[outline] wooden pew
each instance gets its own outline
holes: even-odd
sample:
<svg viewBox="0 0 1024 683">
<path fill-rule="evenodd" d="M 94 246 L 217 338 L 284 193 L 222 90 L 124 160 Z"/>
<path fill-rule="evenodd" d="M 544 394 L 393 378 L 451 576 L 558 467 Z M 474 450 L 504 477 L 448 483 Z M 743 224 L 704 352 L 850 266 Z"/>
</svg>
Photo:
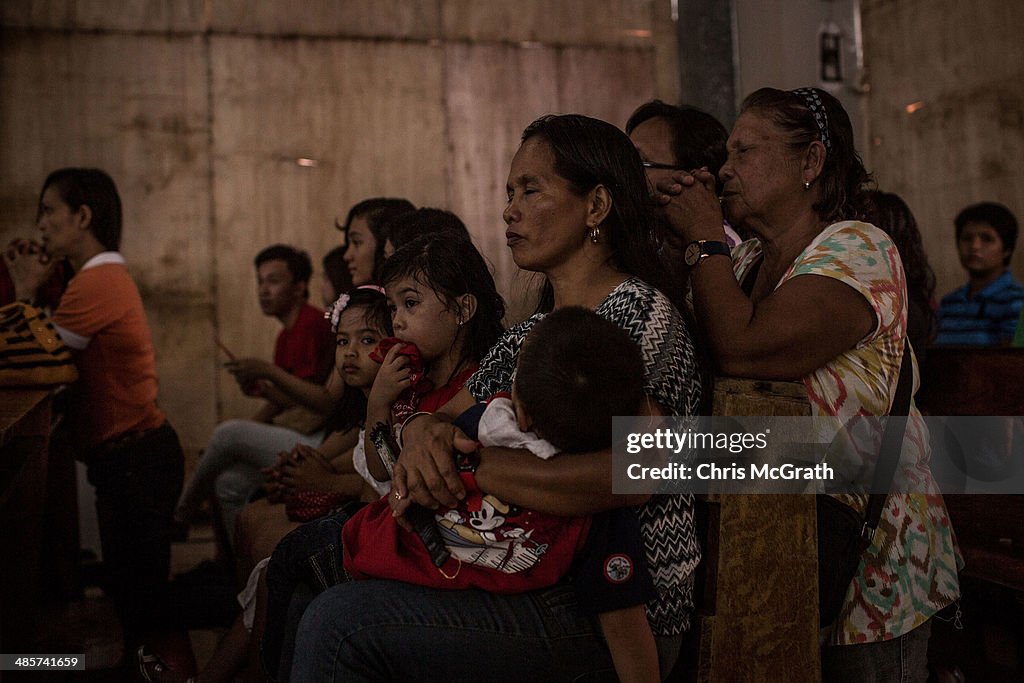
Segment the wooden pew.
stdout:
<svg viewBox="0 0 1024 683">
<path fill-rule="evenodd" d="M 690 668 L 681 679 L 704 681 L 784 681 L 795 683 L 820 681 L 815 498 L 809 495 L 717 495 L 698 498 L 698 527 L 702 537 L 704 557 L 698 573 L 696 596 L 698 611 L 684 657 L 690 660 Z M 811 414 L 803 384 L 721 378 L 716 381 L 713 410 L 715 415 L 758 415 L 801 416 Z"/>
<path fill-rule="evenodd" d="M 934 415 L 1024 415 L 1024 348 L 930 347 L 927 352 L 925 362 L 921 370 L 921 387 L 916 399 L 923 413 Z"/>
<path fill-rule="evenodd" d="M 928 351 L 922 373 L 922 384 L 917 401 L 925 413 L 937 416 L 978 415 L 983 416 L 1024 415 L 1024 348 L 931 347 Z M 945 500 L 965 561 L 964 576 L 1024 592 L 1024 495 L 946 495 Z"/>
<path fill-rule="evenodd" d="M 37 625 L 39 602 L 39 579 L 41 564 L 41 539 L 47 486 L 47 446 L 50 430 L 51 393 L 47 390 L 2 388 L 0 392 L 0 580 L 0 652 L 27 652 Z"/>
</svg>

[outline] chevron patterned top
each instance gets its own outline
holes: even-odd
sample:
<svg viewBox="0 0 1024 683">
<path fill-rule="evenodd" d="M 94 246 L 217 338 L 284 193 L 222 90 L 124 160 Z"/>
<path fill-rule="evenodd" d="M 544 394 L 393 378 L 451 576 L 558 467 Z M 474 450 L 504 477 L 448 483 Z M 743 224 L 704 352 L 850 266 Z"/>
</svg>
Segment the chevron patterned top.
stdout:
<svg viewBox="0 0 1024 683">
<path fill-rule="evenodd" d="M 637 278 L 630 277 L 616 287 L 594 311 L 627 331 L 640 347 L 646 370 L 645 385 L 647 393 L 672 415 L 695 415 L 700 408 L 701 388 L 697 372 L 696 353 L 691 334 L 679 312 L 661 292 Z M 649 569 L 659 596 L 646 606 L 653 633 L 657 635 L 675 635 L 687 629 L 693 606 L 692 573 L 700 559 L 700 551 L 695 532 L 692 495 L 656 495 L 636 510 L 645 544 Z M 508 330 L 484 358 L 477 373 L 466 383 L 466 387 L 478 402 L 502 391 L 510 392 L 518 352 L 529 331 L 544 314 L 537 314 Z"/>
</svg>

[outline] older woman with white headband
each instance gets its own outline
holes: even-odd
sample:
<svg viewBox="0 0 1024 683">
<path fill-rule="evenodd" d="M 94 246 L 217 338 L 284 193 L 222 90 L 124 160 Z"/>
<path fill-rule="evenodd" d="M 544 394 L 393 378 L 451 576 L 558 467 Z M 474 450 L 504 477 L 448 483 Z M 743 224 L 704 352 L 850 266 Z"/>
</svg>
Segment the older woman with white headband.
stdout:
<svg viewBox="0 0 1024 683">
<path fill-rule="evenodd" d="M 834 418 L 838 427 L 857 415 L 887 415 L 892 407 L 904 352 L 914 356 L 906 338 L 906 293 L 904 269 L 892 240 L 878 228 L 855 219 L 862 215 L 864 185 L 870 179 L 855 149 L 849 117 L 835 98 L 820 89 L 804 88 L 788 92 L 765 88 L 748 95 L 727 143 L 728 157 L 719 174 L 724 188 L 717 198 L 714 177 L 705 171 L 677 175 L 659 184 L 661 206 L 686 247 L 696 313 L 720 369 L 728 375 L 804 382 L 814 415 Z M 943 500 L 928 470 L 927 432 L 919 420 L 910 420 L 903 453 L 913 493 L 889 494 L 876 532 L 849 587 L 837 618 L 823 630 L 822 680 L 925 681 L 930 617 L 958 598 L 957 551 Z M 722 228 L 723 214 L 732 224 L 757 237 L 730 250 Z M 864 497 L 843 496 L 843 502 L 859 508 Z M 911 402 L 910 416 L 920 415 Z"/>
</svg>

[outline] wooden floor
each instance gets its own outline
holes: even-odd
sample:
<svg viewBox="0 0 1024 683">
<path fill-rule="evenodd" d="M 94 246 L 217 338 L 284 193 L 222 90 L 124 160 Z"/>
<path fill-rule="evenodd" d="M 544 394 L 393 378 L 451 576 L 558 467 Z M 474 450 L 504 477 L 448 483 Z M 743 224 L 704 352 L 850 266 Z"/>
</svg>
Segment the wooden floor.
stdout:
<svg viewBox="0 0 1024 683">
<path fill-rule="evenodd" d="M 1017 683 L 1024 679 L 1024 594 L 968 579 L 964 583 L 962 631 L 952 624 L 935 622 L 930 650 L 930 659 L 935 671 L 943 673 L 930 679 L 937 683 L 964 681 L 990 683 Z M 48 608 L 45 617 L 47 625 L 39 653 L 85 653 L 87 672 L 68 677 L 38 673 L 24 674 L 0 673 L 1 683 L 65 681 L 84 681 L 96 683 L 122 683 L 126 677 L 116 667 L 121 657 L 121 633 L 112 605 L 99 588 L 90 585 L 83 600 Z M 187 542 L 174 544 L 172 548 L 172 574 L 187 571 L 203 560 L 212 558 L 214 550 L 213 536 L 210 527 L 194 527 Z M 219 629 L 189 631 L 200 668 L 210 659 L 223 632 Z M 958 668 L 965 676 L 959 680 L 948 674 Z"/>
<path fill-rule="evenodd" d="M 86 586 L 84 599 L 61 605 L 53 605 L 45 608 L 44 617 L 45 629 L 37 651 L 62 654 L 81 653 L 85 655 L 87 673 L 75 675 L 73 680 L 92 681 L 98 683 L 122 683 L 126 676 L 117 668 L 122 656 L 121 630 L 112 603 L 97 586 Z M 212 559 L 214 552 L 213 533 L 207 525 L 191 528 L 188 541 L 172 544 L 172 575 L 190 570 L 203 560 Z M 200 668 L 210 659 L 222 634 L 222 628 L 189 631 L 193 647 Z M 48 679 L 34 673 L 30 679 L 34 683 L 42 683 Z M 2 681 L 21 680 L 4 675 Z M 48 680 L 70 680 L 56 677 Z"/>
</svg>

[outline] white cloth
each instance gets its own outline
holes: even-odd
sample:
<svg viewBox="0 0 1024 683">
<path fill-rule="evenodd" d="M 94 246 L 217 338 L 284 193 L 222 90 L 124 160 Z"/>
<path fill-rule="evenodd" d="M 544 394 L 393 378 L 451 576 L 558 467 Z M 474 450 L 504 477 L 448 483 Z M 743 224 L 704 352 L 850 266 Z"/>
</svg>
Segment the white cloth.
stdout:
<svg viewBox="0 0 1024 683">
<path fill-rule="evenodd" d="M 256 607 L 257 590 L 260 577 L 264 574 L 271 558 L 268 557 L 261 560 L 254 568 L 250 574 L 245 587 L 237 596 L 237 600 L 242 608 L 242 612 L 243 622 L 247 631 L 252 632 Z"/>
<path fill-rule="evenodd" d="M 379 495 L 383 496 L 389 494 L 391 487 L 391 480 L 377 481 L 368 469 L 367 460 L 364 444 L 365 430 L 360 429 L 359 435 L 357 443 L 353 449 L 353 464 L 356 471 Z"/>
<path fill-rule="evenodd" d="M 526 448 L 542 459 L 548 459 L 560 452 L 557 448 L 533 432 L 524 432 L 519 429 L 512 400 L 504 397 L 498 397 L 491 400 L 481 417 L 478 428 L 478 440 L 485 446 L 500 446 L 510 448 Z"/>
</svg>

